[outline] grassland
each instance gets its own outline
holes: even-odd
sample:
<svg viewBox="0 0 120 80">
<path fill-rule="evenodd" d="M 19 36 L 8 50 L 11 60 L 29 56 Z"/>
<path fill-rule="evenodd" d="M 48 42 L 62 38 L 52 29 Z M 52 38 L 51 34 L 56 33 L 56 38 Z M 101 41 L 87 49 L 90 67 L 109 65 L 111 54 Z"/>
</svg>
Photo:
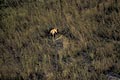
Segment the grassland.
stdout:
<svg viewBox="0 0 120 80">
<path fill-rule="evenodd" d="M 107 80 L 108 78 L 106 75 L 110 72 L 120 75 L 120 0 L 0 0 L 0 79 L 3 80 Z M 49 34 L 49 30 L 53 27 L 59 28 L 59 34 L 56 35 L 57 40 L 53 40 Z"/>
</svg>

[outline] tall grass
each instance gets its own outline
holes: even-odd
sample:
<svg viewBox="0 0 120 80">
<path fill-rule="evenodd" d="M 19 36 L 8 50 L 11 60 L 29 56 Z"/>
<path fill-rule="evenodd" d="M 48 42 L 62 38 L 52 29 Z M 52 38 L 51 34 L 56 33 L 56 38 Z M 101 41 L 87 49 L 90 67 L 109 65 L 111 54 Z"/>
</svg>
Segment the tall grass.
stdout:
<svg viewBox="0 0 120 80">
<path fill-rule="evenodd" d="M 119 65 L 120 57 L 120 5 L 118 0 L 90 0 L 92 1 L 84 0 L 48 0 L 50 1 L 44 0 L 34 0 L 36 1 L 28 0 L 25 1 L 21 0 L 5 0 L 0 3 L 0 43 L 0 79 L 3 80 L 14 80 L 12 79 L 19 80 L 76 80 L 106 80 L 107 76 L 106 75 L 110 72 L 117 73 L 115 74 L 120 74 L 120 63 Z M 51 36 L 47 32 L 53 27 L 57 27 L 59 30 L 59 34 L 55 36 L 58 40 L 53 41 Z"/>
</svg>

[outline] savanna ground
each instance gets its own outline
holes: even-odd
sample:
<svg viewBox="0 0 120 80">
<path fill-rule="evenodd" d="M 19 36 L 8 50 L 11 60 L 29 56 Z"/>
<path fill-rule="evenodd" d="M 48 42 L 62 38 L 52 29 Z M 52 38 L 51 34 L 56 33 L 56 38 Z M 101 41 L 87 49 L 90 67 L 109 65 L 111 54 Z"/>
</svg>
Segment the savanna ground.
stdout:
<svg viewBox="0 0 120 80">
<path fill-rule="evenodd" d="M 0 79 L 3 80 L 109 80 L 107 75 L 111 72 L 120 75 L 120 0 L 0 0 Z M 54 41 L 49 34 L 49 30 L 53 27 L 59 28 L 59 32 L 56 36 Z"/>
</svg>

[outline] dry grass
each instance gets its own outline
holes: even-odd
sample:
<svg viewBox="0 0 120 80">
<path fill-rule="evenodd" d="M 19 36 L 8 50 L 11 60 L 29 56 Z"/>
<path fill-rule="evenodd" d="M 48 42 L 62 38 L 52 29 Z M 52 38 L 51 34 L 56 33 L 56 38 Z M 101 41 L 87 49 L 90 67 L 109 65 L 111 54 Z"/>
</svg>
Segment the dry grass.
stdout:
<svg viewBox="0 0 120 80">
<path fill-rule="evenodd" d="M 17 0 L 19 1 L 13 0 L 14 1 L 4 0 L 6 1 L 1 1 L 0 6 L 0 64 L 0 79 L 3 80 L 43 80 L 101 80 L 108 80 L 106 75 L 110 72 L 116 73 L 116 74 L 120 75 L 120 35 L 120 0 L 103 0 L 99 1 L 95 0 L 90 1 L 86 0 L 48 0 L 50 1 L 42 0 L 31 1 L 29 0 L 24 1 L 22 0 Z M 56 27 L 59 29 L 59 33 L 60 34 L 56 35 L 56 40 L 53 41 L 51 36 L 48 33 L 52 27 Z"/>
</svg>

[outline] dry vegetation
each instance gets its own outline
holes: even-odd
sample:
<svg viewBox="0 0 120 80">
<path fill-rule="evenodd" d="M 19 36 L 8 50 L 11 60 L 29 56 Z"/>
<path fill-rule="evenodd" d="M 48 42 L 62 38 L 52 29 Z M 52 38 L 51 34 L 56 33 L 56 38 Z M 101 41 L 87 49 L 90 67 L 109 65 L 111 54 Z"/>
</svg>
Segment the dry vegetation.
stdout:
<svg viewBox="0 0 120 80">
<path fill-rule="evenodd" d="M 0 0 L 0 80 L 108 80 L 106 75 L 110 72 L 120 75 L 120 0 Z M 60 35 L 60 38 L 54 41 L 52 39 L 48 32 L 52 27 L 56 27 L 59 29 L 59 33 L 56 37 L 57 39 Z"/>
</svg>

